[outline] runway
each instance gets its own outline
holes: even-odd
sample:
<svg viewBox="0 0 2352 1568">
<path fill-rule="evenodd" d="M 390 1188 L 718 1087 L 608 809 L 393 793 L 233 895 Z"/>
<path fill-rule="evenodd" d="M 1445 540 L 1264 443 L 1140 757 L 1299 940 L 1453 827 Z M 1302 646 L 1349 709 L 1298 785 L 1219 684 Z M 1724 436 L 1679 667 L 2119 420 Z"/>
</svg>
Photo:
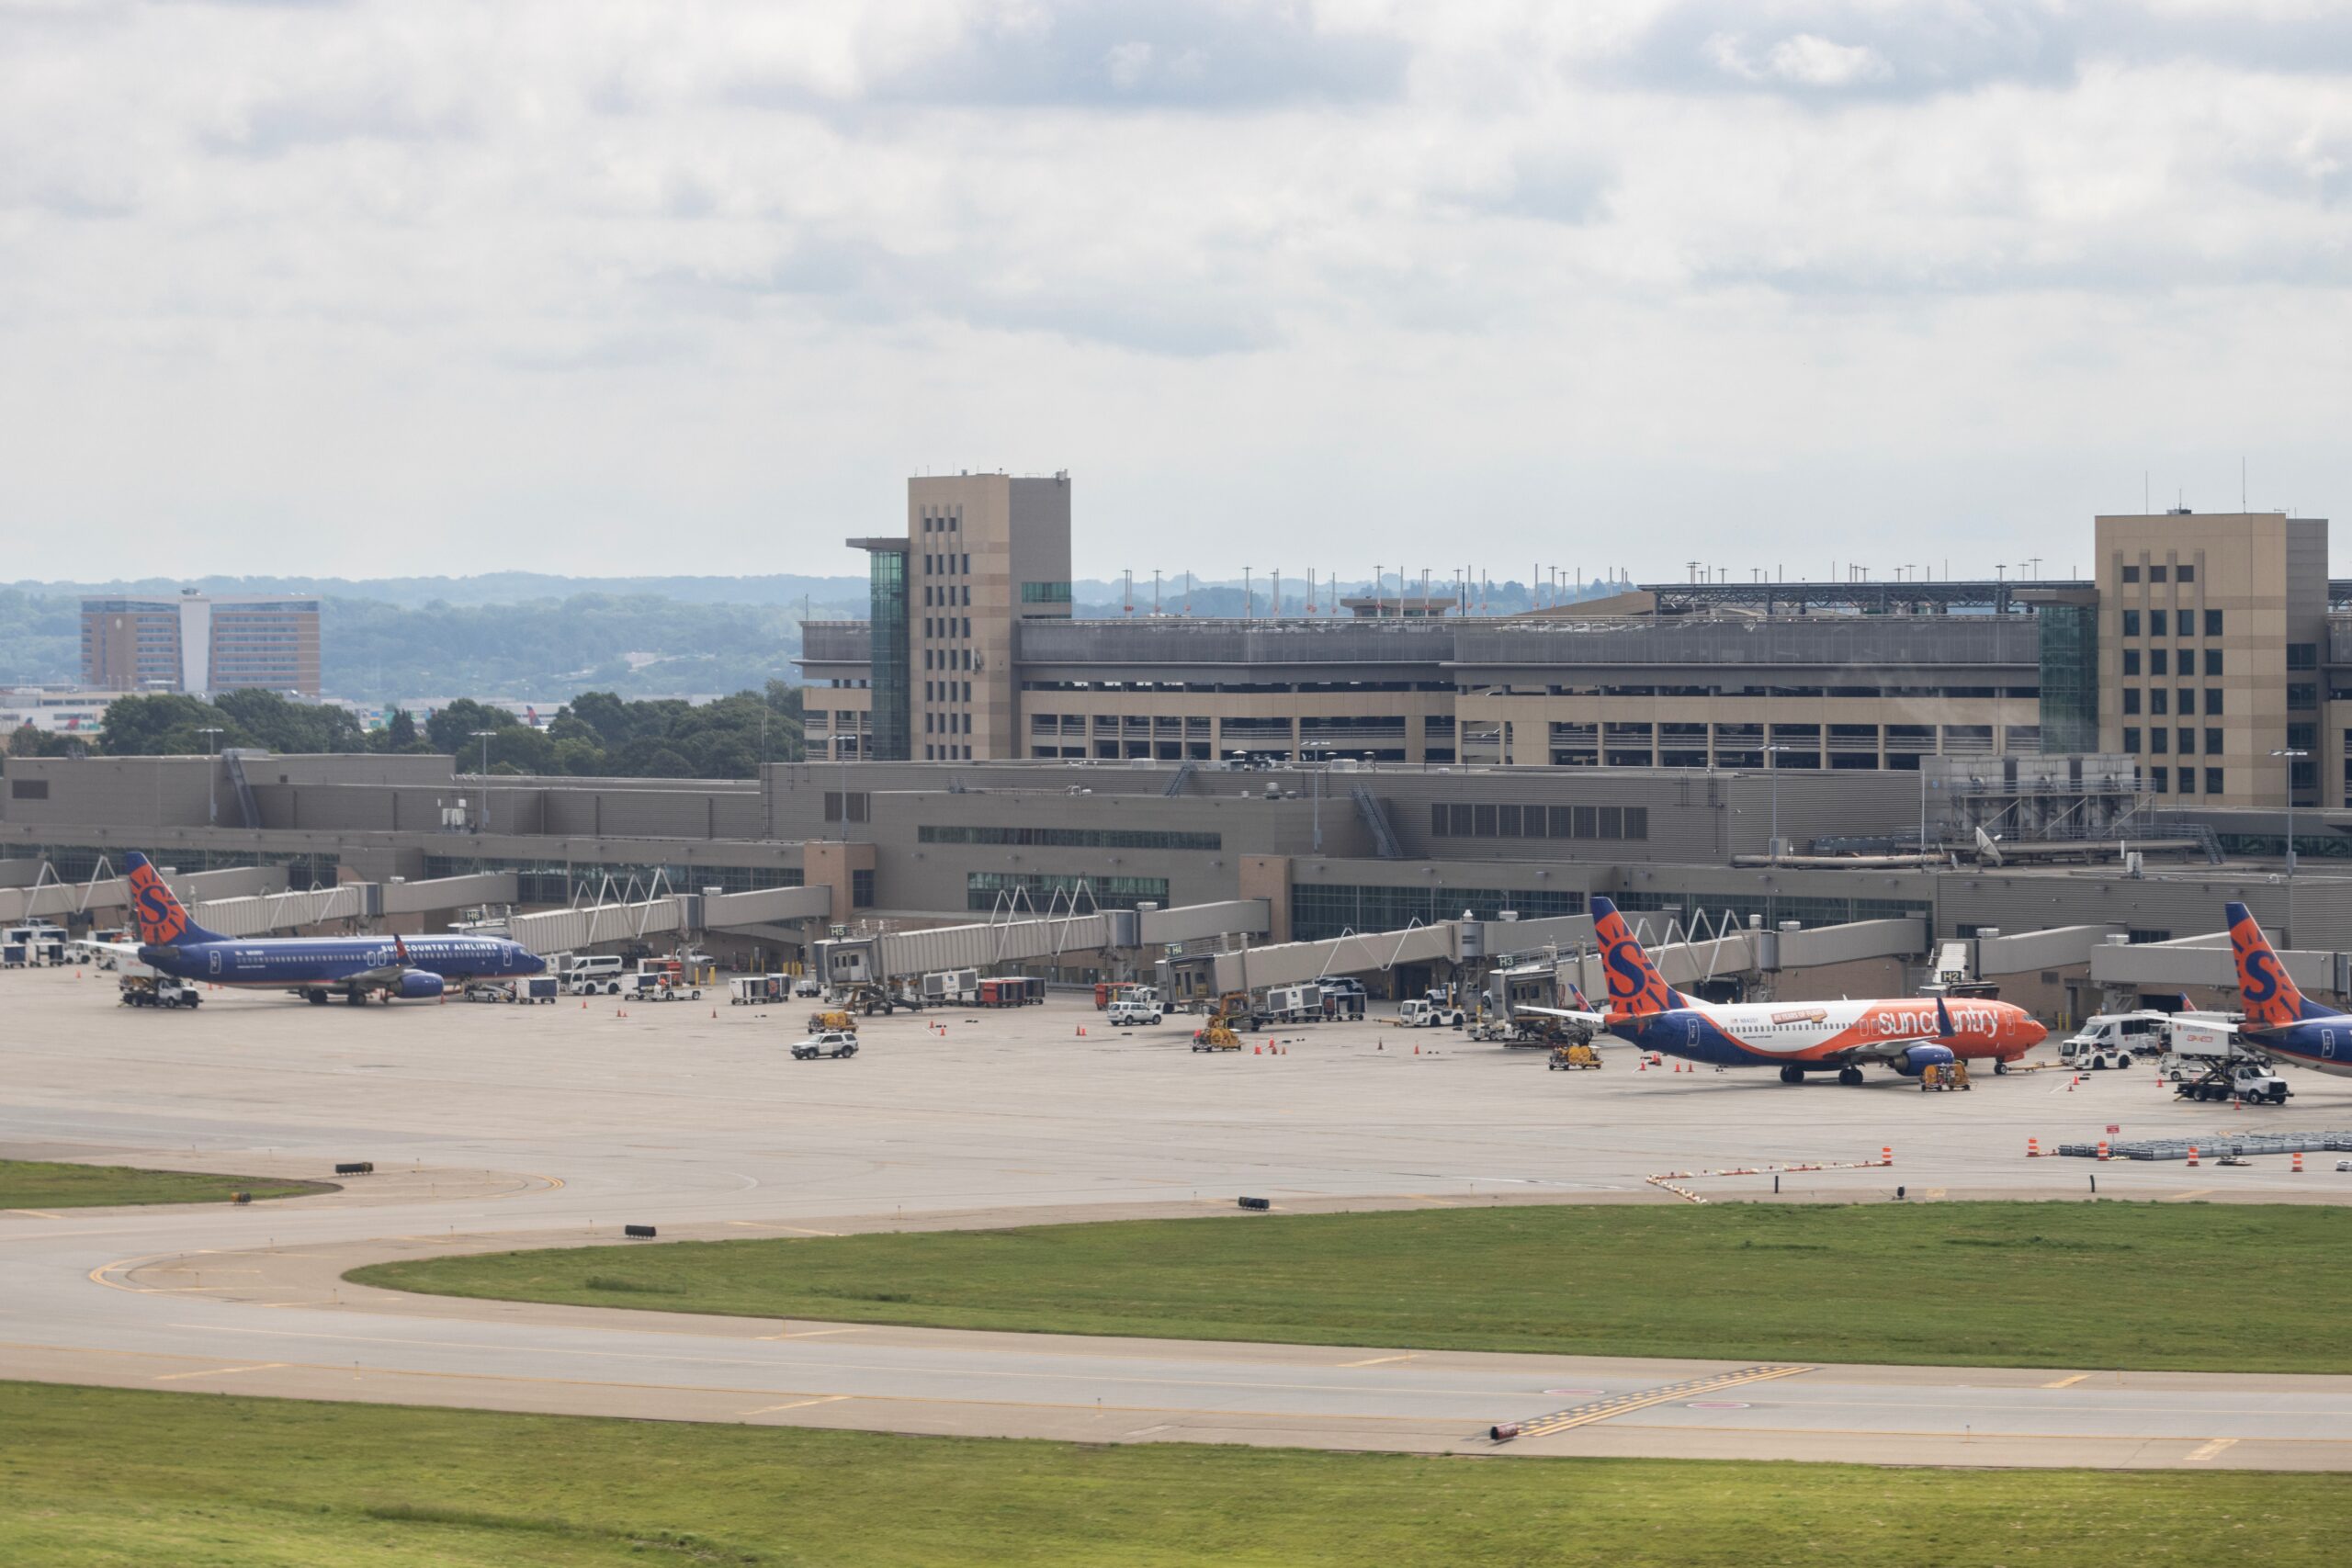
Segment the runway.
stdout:
<svg viewBox="0 0 2352 1568">
<path fill-rule="evenodd" d="M 989 1334 L 490 1303 L 367 1291 L 341 1280 L 358 1263 L 415 1254 L 614 1240 L 623 1221 L 659 1224 L 663 1240 L 1160 1214 L 1231 1214 L 1237 1190 L 1264 1191 L 1288 1211 L 1510 1201 L 1679 1201 L 1641 1180 L 1643 1171 L 1849 1155 L 1874 1120 L 1905 1147 L 1896 1168 L 1822 1173 L 1783 1197 L 1881 1198 L 1899 1173 L 1917 1193 L 2023 1195 L 2080 1179 L 2079 1168 L 1990 1154 L 2120 1111 L 2124 1084 L 2102 1085 L 2100 1109 L 2011 1079 L 1966 1097 L 1593 1075 L 1556 1075 L 1496 1052 L 1390 1057 L 1387 1039 L 1320 1037 L 1279 1058 L 1197 1059 L 1174 1038 L 1070 1043 L 1071 1018 L 1035 1009 L 932 1035 L 921 1021 L 884 1020 L 854 1063 L 779 1061 L 797 1021 L 682 1012 L 647 1021 L 529 1009 L 376 1010 L 354 1019 L 242 998 L 192 1018 L 119 1015 L 52 980 L 57 1026 L 1 1044 L 0 1153 L 319 1177 L 344 1157 L 379 1164 L 337 1192 L 262 1205 L 0 1213 L 0 1376 L 140 1387 L 677 1419 L 1111 1441 L 1205 1441 L 1420 1451 L 1845 1460 L 1891 1463 L 2352 1469 L 2352 1378 L 1653 1360 Z M 2341 1179 L 2252 1170 L 2246 1194 L 2341 1201 Z M 2101 1185 L 2154 1198 L 2195 1194 L 2186 1171 L 2117 1169 Z M 1764 1190 L 1748 1179 L 1714 1184 L 1719 1196 Z M 1543 1423 L 1499 1445 L 1491 1427 Z"/>
</svg>

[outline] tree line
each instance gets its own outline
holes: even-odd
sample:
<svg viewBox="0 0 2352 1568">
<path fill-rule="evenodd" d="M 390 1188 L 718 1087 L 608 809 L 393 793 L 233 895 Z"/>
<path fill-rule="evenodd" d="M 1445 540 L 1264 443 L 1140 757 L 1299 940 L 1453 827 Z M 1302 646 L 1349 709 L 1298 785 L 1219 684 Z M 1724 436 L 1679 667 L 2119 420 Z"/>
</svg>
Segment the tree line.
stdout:
<svg viewBox="0 0 2352 1568">
<path fill-rule="evenodd" d="M 631 701 L 607 692 L 585 692 L 560 709 L 545 728 L 537 728 L 502 708 L 462 698 L 419 718 L 406 709 L 395 710 L 383 728 L 368 731 L 344 707 L 299 703 L 267 691 L 239 691 L 208 699 L 179 694 L 126 696 L 110 704 L 101 734 L 51 733 L 23 726 L 9 740 L 10 756 L 198 754 L 227 748 L 254 748 L 279 753 L 447 754 L 458 759 L 461 771 L 479 769 L 486 751 L 491 773 L 622 777 L 752 778 L 762 762 L 803 760 L 801 690 L 778 679 L 699 706 L 674 699 Z"/>
</svg>

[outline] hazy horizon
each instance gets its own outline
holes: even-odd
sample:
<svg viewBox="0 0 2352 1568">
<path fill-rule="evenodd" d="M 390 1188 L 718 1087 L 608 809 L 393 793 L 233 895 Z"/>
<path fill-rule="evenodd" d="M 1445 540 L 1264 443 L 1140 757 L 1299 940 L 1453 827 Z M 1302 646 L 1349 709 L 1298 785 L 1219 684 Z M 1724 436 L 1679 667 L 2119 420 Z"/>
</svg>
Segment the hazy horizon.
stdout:
<svg viewBox="0 0 2352 1568">
<path fill-rule="evenodd" d="M 2040 556 L 2045 576 L 2088 566 L 2093 513 L 2190 505 L 2268 508 L 2333 515 L 2352 476 L 2339 425 L 2352 333 L 2352 17 L 2290 0 L 1623 0 L 1595 5 L 922 0 L 893 7 L 696 4 L 0 4 L 0 487 L 12 578 L 85 580 L 96 558 L 158 575 L 854 576 L 844 537 L 898 526 L 908 475 L 967 468 L 1072 472 L 1078 572 L 1102 581 L 1186 556 L 1295 576 L 1566 568 L 1677 581 L 1691 559 L 1822 581 L 1850 562 L 1985 576 Z"/>
</svg>

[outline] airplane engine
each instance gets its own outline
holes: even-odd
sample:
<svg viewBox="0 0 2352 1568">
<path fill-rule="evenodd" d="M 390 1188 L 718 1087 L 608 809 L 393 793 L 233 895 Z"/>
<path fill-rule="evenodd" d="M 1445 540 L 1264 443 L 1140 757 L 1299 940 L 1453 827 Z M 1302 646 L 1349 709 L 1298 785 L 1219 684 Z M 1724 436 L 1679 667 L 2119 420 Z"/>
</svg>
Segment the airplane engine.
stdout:
<svg viewBox="0 0 2352 1568">
<path fill-rule="evenodd" d="M 442 976 L 434 973 L 413 969 L 402 971 L 396 994 L 402 999 L 433 999 L 443 995 L 445 987 Z"/>
<path fill-rule="evenodd" d="M 1910 1046 L 1893 1064 L 1899 1074 L 1908 1077 L 1918 1077 L 1928 1067 L 1951 1065 L 1956 1056 L 1949 1047 L 1929 1043 L 1918 1043 Z"/>
</svg>

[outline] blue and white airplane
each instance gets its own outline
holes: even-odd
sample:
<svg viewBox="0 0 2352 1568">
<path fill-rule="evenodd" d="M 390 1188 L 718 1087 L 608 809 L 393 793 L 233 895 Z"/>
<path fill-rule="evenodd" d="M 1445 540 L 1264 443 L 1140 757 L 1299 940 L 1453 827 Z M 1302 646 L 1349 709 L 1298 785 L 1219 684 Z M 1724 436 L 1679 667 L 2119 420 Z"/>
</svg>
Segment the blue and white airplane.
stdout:
<svg viewBox="0 0 2352 1568">
<path fill-rule="evenodd" d="M 510 940 L 473 936 L 423 937 L 412 943 L 398 936 L 232 939 L 198 925 L 143 854 L 132 851 L 124 857 L 139 943 L 123 949 L 160 973 L 187 980 L 243 988 L 284 990 L 322 1006 L 336 993 L 358 1006 L 374 995 L 386 998 L 431 999 L 442 997 L 447 982 L 538 975 L 546 961 Z"/>
</svg>

